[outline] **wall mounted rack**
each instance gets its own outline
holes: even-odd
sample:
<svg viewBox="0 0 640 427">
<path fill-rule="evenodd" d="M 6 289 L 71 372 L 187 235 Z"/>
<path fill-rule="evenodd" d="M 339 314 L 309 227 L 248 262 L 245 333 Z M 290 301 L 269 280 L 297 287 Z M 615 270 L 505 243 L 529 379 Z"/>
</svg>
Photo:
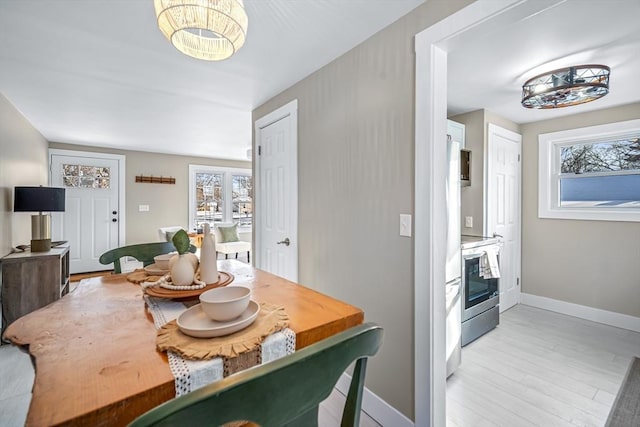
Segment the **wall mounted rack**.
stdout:
<svg viewBox="0 0 640 427">
<path fill-rule="evenodd" d="M 175 178 L 171 177 L 165 177 L 161 176 L 159 177 L 139 175 L 135 177 L 135 182 L 138 183 L 147 183 L 170 184 L 175 184 L 176 182 Z"/>
</svg>

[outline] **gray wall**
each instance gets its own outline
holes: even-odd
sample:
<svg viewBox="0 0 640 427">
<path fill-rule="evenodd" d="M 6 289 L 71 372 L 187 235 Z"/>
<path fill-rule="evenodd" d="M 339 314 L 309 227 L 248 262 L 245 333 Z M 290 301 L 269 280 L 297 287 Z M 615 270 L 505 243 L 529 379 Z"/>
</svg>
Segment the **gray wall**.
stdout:
<svg viewBox="0 0 640 427">
<path fill-rule="evenodd" d="M 35 186 L 48 184 L 48 167 L 47 142 L 44 138 L 4 96 L 0 93 L 0 242 L 0 257 L 8 254 L 12 247 L 21 244 L 29 244 L 31 237 L 31 230 L 30 213 L 13 213 L 13 194 L 15 186 Z"/>
<path fill-rule="evenodd" d="M 466 147 L 472 150 L 472 186 L 462 188 L 461 195 L 462 232 L 466 234 L 481 235 L 483 231 L 483 185 L 484 147 L 488 136 L 487 125 L 493 123 L 523 135 L 522 150 L 522 292 L 587 306 L 640 317 L 640 277 L 635 268 L 640 252 L 640 225 L 636 222 L 589 221 L 538 219 L 538 134 L 640 118 L 640 103 L 626 106 L 569 116 L 558 119 L 518 125 L 487 110 L 479 110 L 450 118 L 466 125 Z M 467 214 L 474 216 L 474 228 L 464 228 L 464 218 Z"/>
<path fill-rule="evenodd" d="M 248 161 L 236 161 L 132 151 L 57 143 L 51 142 L 50 148 L 126 155 L 126 244 L 132 244 L 153 241 L 157 241 L 157 228 L 171 226 L 188 226 L 188 196 L 189 164 L 195 164 L 250 169 L 252 163 Z M 176 184 L 160 184 L 136 183 L 134 178 L 138 175 L 170 176 L 176 178 Z M 146 212 L 139 212 L 137 206 L 141 204 L 149 205 L 150 210 Z"/>
<path fill-rule="evenodd" d="M 462 234 L 478 236 L 483 236 L 484 207 L 483 203 L 484 197 L 484 161 L 485 149 L 488 139 L 488 127 L 490 123 L 515 132 L 520 133 L 520 126 L 513 122 L 485 109 L 450 117 L 450 119 L 465 125 L 465 147 L 471 151 L 471 186 L 461 187 L 461 230 Z M 470 228 L 465 227 L 465 216 L 472 216 L 474 225 Z"/>
<path fill-rule="evenodd" d="M 640 222 L 587 221 L 548 219 L 539 219 L 537 215 L 538 173 L 538 134 L 640 118 L 640 102 L 625 106 L 569 116 L 558 119 L 521 125 L 523 140 L 522 200 L 523 224 L 522 247 L 522 291 L 531 294 L 630 315 L 640 317 L 640 275 L 637 270 L 640 259 Z"/>
<path fill-rule="evenodd" d="M 370 361 L 366 386 L 408 417 L 413 418 L 414 363 L 413 262 L 413 239 L 399 236 L 399 213 L 413 213 L 415 68 L 414 35 L 471 2 L 469 1 L 429 1 L 336 60 L 253 111 L 254 121 L 294 99 L 298 99 L 299 239 L 299 281 L 303 284 L 363 308 L 367 320 L 379 323 L 385 330 L 384 344 L 378 355 Z"/>
<path fill-rule="evenodd" d="M 484 159 L 484 110 L 476 110 L 476 111 L 452 117 L 449 119 L 465 125 L 465 148 L 471 151 L 471 186 L 461 187 L 460 197 L 461 199 L 461 233 L 467 235 L 482 236 L 483 232 L 483 222 L 484 214 L 483 210 L 484 182 L 483 178 L 484 170 L 483 157 Z M 473 227 L 469 228 L 465 227 L 464 218 L 470 215 L 473 219 Z"/>
</svg>

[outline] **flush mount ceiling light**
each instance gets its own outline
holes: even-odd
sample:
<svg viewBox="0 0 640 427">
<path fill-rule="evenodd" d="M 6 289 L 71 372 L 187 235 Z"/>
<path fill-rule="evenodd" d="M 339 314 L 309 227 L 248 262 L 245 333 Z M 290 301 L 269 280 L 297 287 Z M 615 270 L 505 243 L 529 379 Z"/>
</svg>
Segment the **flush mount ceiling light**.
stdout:
<svg viewBox="0 0 640 427">
<path fill-rule="evenodd" d="M 246 36 L 248 20 L 242 0 L 154 0 L 154 4 L 159 28 L 164 35 L 178 50 L 187 55 L 198 59 L 215 61 L 229 58 L 244 45 Z"/>
<path fill-rule="evenodd" d="M 527 108 L 546 109 L 565 107 L 593 101 L 606 95 L 609 91 L 609 82 L 610 68 L 603 65 L 582 65 L 558 69 L 532 78 L 525 82 L 522 88 L 522 105 Z"/>
</svg>

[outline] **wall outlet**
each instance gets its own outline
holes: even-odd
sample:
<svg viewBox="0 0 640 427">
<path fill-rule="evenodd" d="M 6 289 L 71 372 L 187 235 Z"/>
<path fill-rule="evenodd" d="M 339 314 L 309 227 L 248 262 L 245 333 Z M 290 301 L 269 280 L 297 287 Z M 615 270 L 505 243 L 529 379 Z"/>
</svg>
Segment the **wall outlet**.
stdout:
<svg viewBox="0 0 640 427">
<path fill-rule="evenodd" d="M 410 214 L 400 214 L 400 236 L 402 236 L 411 237 L 412 229 L 412 219 Z"/>
<path fill-rule="evenodd" d="M 139 207 L 139 212 L 147 212 L 151 209 L 149 209 L 149 205 L 140 204 Z"/>
<path fill-rule="evenodd" d="M 465 216 L 465 227 L 468 228 L 472 228 L 473 226 L 473 217 L 471 216 Z"/>
</svg>

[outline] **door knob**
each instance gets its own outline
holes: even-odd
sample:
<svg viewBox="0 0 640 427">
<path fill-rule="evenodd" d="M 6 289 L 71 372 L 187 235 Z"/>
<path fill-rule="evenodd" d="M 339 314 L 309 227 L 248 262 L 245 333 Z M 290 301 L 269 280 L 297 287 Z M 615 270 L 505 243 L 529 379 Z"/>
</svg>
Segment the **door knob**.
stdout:
<svg viewBox="0 0 640 427">
<path fill-rule="evenodd" d="M 113 217 L 112 222 L 117 222 L 117 220 L 118 219 L 114 218 Z"/>
<path fill-rule="evenodd" d="M 278 244 L 284 244 L 285 246 L 289 246 L 290 244 L 290 240 L 288 237 L 283 240 L 276 243 Z"/>
<path fill-rule="evenodd" d="M 113 213 L 111 214 L 116 215 L 117 213 L 117 211 L 115 210 L 111 212 Z"/>
</svg>

